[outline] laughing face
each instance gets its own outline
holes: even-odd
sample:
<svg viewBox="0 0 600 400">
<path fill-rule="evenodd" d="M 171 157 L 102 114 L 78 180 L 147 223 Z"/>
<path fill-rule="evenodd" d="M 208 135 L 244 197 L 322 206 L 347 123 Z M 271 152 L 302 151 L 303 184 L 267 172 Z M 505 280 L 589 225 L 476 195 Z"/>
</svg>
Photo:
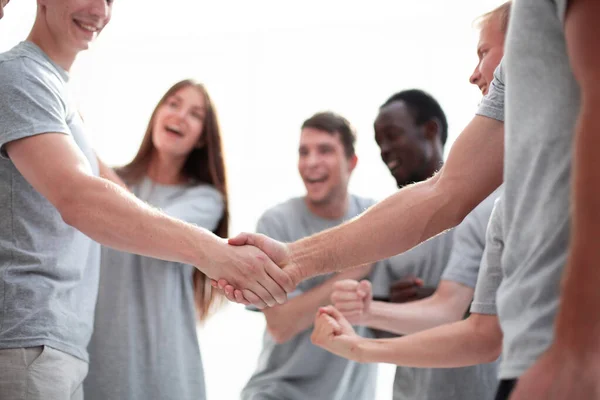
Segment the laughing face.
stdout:
<svg viewBox="0 0 600 400">
<path fill-rule="evenodd" d="M 72 51 L 77 51 L 86 50 L 92 42 L 110 21 L 112 9 L 113 0 L 37 0 L 43 11 L 42 15 L 50 33 L 56 40 L 62 46 Z"/>
<path fill-rule="evenodd" d="M 304 128 L 301 133 L 299 152 L 298 169 L 306 189 L 306 199 L 314 205 L 321 206 L 328 205 L 335 201 L 342 200 L 346 198 L 348 184 L 351 173 L 356 165 L 356 156 L 348 157 L 345 152 L 339 133 L 332 133 L 312 128 Z"/>
<path fill-rule="evenodd" d="M 429 159 L 432 153 L 430 145 L 425 137 L 422 126 L 417 126 L 413 117 L 403 101 L 395 101 L 381 109 L 374 123 L 375 139 L 381 151 L 381 157 L 395 179 L 399 188 L 411 183 L 425 180 L 429 177 L 428 168 Z"/>
<path fill-rule="evenodd" d="M 202 132 L 204 125 L 206 100 L 202 92 L 194 86 L 188 86 L 179 90 L 165 100 L 165 102 L 158 107 L 152 125 L 152 140 L 154 145 L 158 152 L 169 157 L 184 158 L 196 147 L 200 146 Z"/>
</svg>

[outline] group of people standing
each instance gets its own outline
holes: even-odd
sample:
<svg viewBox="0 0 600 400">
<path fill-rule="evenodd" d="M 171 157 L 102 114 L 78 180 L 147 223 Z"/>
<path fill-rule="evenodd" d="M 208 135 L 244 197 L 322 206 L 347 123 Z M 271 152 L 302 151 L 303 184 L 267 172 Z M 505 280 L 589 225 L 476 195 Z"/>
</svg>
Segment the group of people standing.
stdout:
<svg viewBox="0 0 600 400">
<path fill-rule="evenodd" d="M 112 0 L 38 0 L 36 20 L 28 38 L 0 57 L 0 399 L 136 399 L 203 399 L 207 397 L 195 324 L 216 312 L 225 298 L 263 313 L 267 326 L 257 367 L 240 395 L 243 400 L 374 399 L 378 362 L 397 364 L 393 400 L 592 399 L 599 398 L 594 309 L 596 297 L 593 236 L 596 230 L 593 155 L 598 58 L 594 21 L 600 10 L 594 0 L 510 1 L 479 18 L 478 64 L 469 79 L 484 95 L 476 116 L 456 141 L 444 166 L 443 152 L 449 131 L 443 108 L 430 94 L 418 89 L 402 90 L 383 102 L 372 127 L 383 160 L 398 185 L 398 192 L 380 203 L 350 193 L 347 186 L 358 162 L 354 129 L 346 118 L 333 112 L 317 112 L 299 127 L 298 170 L 307 193 L 270 208 L 260 218 L 255 232 L 228 239 L 229 212 L 225 160 L 216 108 L 204 86 L 190 79 L 177 82 L 160 99 L 151 116 L 139 150 L 130 164 L 112 169 L 98 158 L 85 135 L 85 125 L 68 93 L 69 72 L 76 57 L 110 23 Z M 567 272 L 562 293 L 558 285 L 565 267 Z"/>
</svg>

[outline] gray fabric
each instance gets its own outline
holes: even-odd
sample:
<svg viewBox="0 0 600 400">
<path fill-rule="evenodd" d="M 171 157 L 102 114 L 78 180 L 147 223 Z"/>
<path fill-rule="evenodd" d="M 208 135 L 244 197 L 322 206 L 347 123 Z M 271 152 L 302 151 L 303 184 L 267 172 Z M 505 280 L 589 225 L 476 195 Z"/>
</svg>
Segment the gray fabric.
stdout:
<svg viewBox="0 0 600 400">
<path fill-rule="evenodd" d="M 439 243 L 429 243 L 430 248 L 417 247 L 411 251 L 422 250 L 432 251 L 432 254 L 420 254 L 422 262 L 417 270 L 413 270 L 416 276 L 427 276 L 426 285 L 438 286 L 440 279 L 454 281 L 471 287 L 475 287 L 485 244 L 485 232 L 495 199 L 502 189 L 498 189 L 480 204 L 452 231 L 435 238 Z M 462 368 L 427 369 L 403 367 L 397 367 L 394 383 L 393 400 L 490 400 L 494 398 L 494 391 L 498 384 L 497 374 L 498 362 Z M 393 260 L 402 265 L 402 254 Z M 419 253 L 409 255 L 419 261 Z M 431 258 L 435 251 L 437 251 L 437 257 Z M 437 281 L 431 280 L 432 275 L 436 277 Z"/>
<path fill-rule="evenodd" d="M 376 364 L 360 364 L 334 355 L 313 345 L 310 340 L 311 327 L 284 344 L 276 344 L 269 334 L 265 332 L 262 351 L 259 358 L 257 368 L 241 394 L 242 400 L 264 400 L 268 399 L 289 400 L 355 400 L 374 399 L 375 393 L 377 368 Z M 348 212 L 344 218 L 336 221 L 322 219 L 310 213 L 302 198 L 294 198 L 267 211 L 258 222 L 257 231 L 284 242 L 291 242 L 337 225 L 358 215 L 372 205 L 374 201 L 351 195 Z M 305 292 L 321 284 L 332 275 L 315 277 L 299 284 L 298 291 Z M 364 327 L 355 327 L 360 336 L 370 336 L 370 331 Z"/>
<path fill-rule="evenodd" d="M 206 398 L 203 369 L 196 331 L 196 318 L 192 277 L 195 267 L 103 248 L 99 292 L 94 331 L 89 347 L 90 357 L 90 371 L 85 383 L 86 400 L 144 399 L 149 400 L 201 400 Z M 222 195 L 210 185 L 189 186 L 175 185 L 171 186 L 155 184 L 146 178 L 130 188 L 136 196 L 172 216 L 211 230 L 216 228 L 224 210 Z"/>
<path fill-rule="evenodd" d="M 47 346 L 38 346 L 27 348 L 0 349 L 0 399 L 7 400 L 83 400 L 83 391 L 82 382 L 88 371 L 88 364 L 81 360 L 68 354 Z"/>
<path fill-rule="evenodd" d="M 3 155 L 0 159 L 0 348 L 32 347 L 46 345 L 87 361 L 86 347 L 92 332 L 94 308 L 97 294 L 100 247 L 79 231 L 65 224 L 58 211 L 24 179 L 11 161 Z M 84 134 L 82 121 L 70 103 L 67 93 L 67 74 L 31 42 L 23 42 L 0 56 L 0 147 L 11 141 L 40 134 L 55 132 L 71 137 L 88 160 L 94 174 L 98 174 L 97 159 Z M 50 153 L 46 157 L 53 159 L 54 155 Z"/>
<path fill-rule="evenodd" d="M 563 22 L 567 1 L 531 0 L 514 2 L 504 63 L 506 78 L 500 72 L 495 79 L 501 83 L 508 83 L 506 90 L 506 110 L 505 195 L 503 201 L 503 218 L 504 248 L 502 256 L 503 280 L 497 295 L 498 314 L 504 334 L 502 364 L 500 372 L 501 379 L 511 379 L 520 377 L 549 346 L 553 339 L 553 325 L 559 302 L 559 285 L 568 250 L 570 214 L 570 183 L 573 136 L 580 103 L 580 90 L 571 70 L 566 45 Z M 492 96 L 497 90 L 499 98 L 503 85 L 492 86 Z M 491 95 L 486 101 L 494 101 Z"/>
<path fill-rule="evenodd" d="M 498 289 L 502 281 L 502 269 L 501 260 L 504 245 L 502 231 L 502 217 L 501 197 L 496 200 L 488 226 L 486 236 L 486 242 L 480 272 L 477 281 L 473 302 L 470 310 L 474 313 L 493 315 L 497 315 L 496 301 L 496 297 Z"/>
<path fill-rule="evenodd" d="M 442 280 L 446 280 L 456 282 L 472 288 L 476 286 L 486 242 L 486 231 L 495 200 L 498 198 L 502 189 L 500 187 L 490 195 L 471 212 L 459 226 L 455 229 L 452 253 L 450 259 L 442 276 Z"/>
</svg>

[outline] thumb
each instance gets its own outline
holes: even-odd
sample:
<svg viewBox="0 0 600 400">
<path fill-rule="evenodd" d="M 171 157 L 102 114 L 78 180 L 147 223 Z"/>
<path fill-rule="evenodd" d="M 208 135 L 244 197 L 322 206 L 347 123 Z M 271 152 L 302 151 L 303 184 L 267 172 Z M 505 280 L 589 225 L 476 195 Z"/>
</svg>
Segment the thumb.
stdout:
<svg viewBox="0 0 600 400">
<path fill-rule="evenodd" d="M 368 298 L 370 299 L 372 296 L 372 286 L 370 281 L 366 280 L 362 280 L 359 284 L 357 290 L 357 292 L 363 299 Z"/>
<path fill-rule="evenodd" d="M 246 233 L 241 233 L 236 236 L 228 239 L 228 244 L 235 246 L 240 246 L 248 244 L 250 236 L 250 234 Z"/>
</svg>

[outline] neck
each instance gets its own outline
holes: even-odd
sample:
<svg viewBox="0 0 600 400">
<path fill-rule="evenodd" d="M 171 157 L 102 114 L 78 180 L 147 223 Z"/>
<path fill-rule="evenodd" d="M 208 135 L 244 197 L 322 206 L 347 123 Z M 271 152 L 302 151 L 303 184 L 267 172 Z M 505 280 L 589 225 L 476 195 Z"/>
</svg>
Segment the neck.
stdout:
<svg viewBox="0 0 600 400">
<path fill-rule="evenodd" d="M 349 196 L 347 192 L 346 192 L 343 198 L 334 200 L 329 202 L 325 204 L 316 204 L 312 202 L 306 197 L 304 199 L 306 205 L 310 212 L 321 218 L 326 219 L 335 220 L 340 219 L 345 216 L 348 210 L 349 204 Z"/>
<path fill-rule="evenodd" d="M 182 173 L 182 170 L 185 162 L 185 158 L 174 158 L 166 157 L 155 151 L 154 151 L 149 164 L 147 174 L 151 180 L 157 183 L 171 185 L 183 183 L 186 180 Z"/>
<path fill-rule="evenodd" d="M 43 51 L 47 54 L 49 58 L 68 72 L 71 68 L 79 51 L 65 49 L 65 46 L 59 43 L 49 30 L 45 22 L 42 18 L 42 11 L 38 11 L 35 23 L 27 39 L 29 41 L 35 44 Z"/>
</svg>

